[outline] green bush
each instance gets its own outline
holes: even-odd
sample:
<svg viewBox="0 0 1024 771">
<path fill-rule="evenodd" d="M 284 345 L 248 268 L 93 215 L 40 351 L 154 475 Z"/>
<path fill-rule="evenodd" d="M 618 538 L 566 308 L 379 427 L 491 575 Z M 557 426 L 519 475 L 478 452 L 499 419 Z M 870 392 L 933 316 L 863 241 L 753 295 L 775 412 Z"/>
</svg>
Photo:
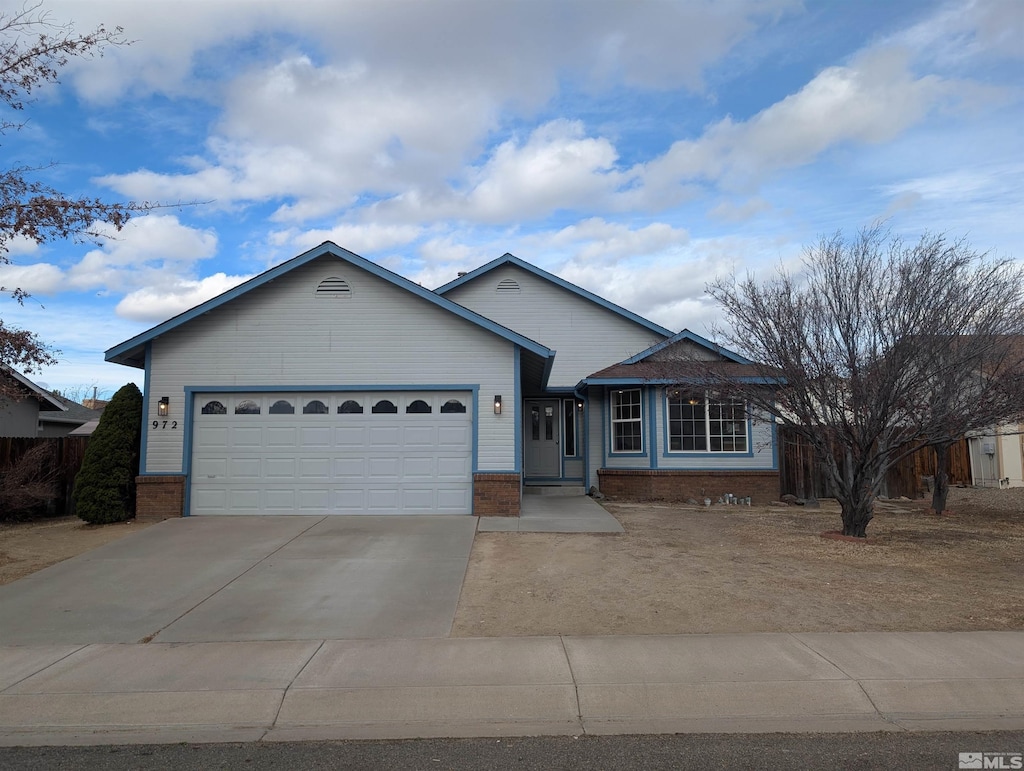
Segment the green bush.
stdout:
<svg viewBox="0 0 1024 771">
<path fill-rule="evenodd" d="M 135 479 L 138 474 L 142 418 L 142 395 L 134 384 L 130 383 L 118 390 L 103 412 L 98 425 L 91 437 L 81 467 L 75 479 L 73 498 L 78 516 L 87 522 L 97 524 L 125 521 L 135 516 Z"/>
</svg>

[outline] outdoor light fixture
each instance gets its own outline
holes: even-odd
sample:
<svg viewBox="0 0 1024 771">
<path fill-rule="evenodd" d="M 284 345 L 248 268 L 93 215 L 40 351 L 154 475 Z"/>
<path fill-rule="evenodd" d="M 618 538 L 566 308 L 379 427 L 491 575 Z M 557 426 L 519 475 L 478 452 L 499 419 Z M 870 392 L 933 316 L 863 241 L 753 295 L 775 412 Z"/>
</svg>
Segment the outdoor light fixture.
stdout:
<svg viewBox="0 0 1024 771">
<path fill-rule="evenodd" d="M 169 397 L 164 396 L 159 400 L 158 405 L 158 415 L 161 417 L 167 417 L 169 413 Z"/>
<path fill-rule="evenodd" d="M 584 408 L 584 404 L 582 401 L 578 401 L 577 404 L 577 409 L 582 412 Z"/>
<path fill-rule="evenodd" d="M 494 414 L 500 415 L 502 411 L 502 399 L 501 395 L 494 395 Z"/>
</svg>

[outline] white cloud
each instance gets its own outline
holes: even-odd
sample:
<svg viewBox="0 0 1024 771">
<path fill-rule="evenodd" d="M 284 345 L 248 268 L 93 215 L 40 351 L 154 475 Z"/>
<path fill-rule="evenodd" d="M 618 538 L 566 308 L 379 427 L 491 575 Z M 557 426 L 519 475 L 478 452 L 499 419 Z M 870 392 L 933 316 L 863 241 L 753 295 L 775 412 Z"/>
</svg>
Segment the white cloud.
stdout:
<svg viewBox="0 0 1024 771">
<path fill-rule="evenodd" d="M 316 246 L 326 241 L 330 241 L 362 256 L 398 246 L 404 246 L 416 240 L 423 233 L 420 227 L 408 225 L 386 225 L 370 223 L 368 224 L 340 224 L 328 229 L 315 229 L 303 231 L 293 230 L 277 231 L 271 234 L 269 239 L 271 243 L 277 246 L 289 245 L 297 249 L 305 250 Z"/>
<path fill-rule="evenodd" d="M 641 228 L 634 229 L 625 224 L 608 222 L 600 218 L 591 218 L 553 233 L 541 234 L 524 238 L 524 242 L 540 251 L 556 250 L 569 253 L 572 259 L 580 263 L 605 264 L 628 260 L 633 260 L 675 249 L 689 242 L 689 235 L 685 229 L 675 228 L 665 223 L 653 223 Z"/>
<path fill-rule="evenodd" d="M 28 265 L 18 265 L 12 264 L 0 265 L 0 285 L 7 291 L 19 288 L 33 295 L 46 295 L 58 292 L 65 288 L 64 283 L 64 273 L 59 267 L 46 263 L 36 263 Z"/>
<path fill-rule="evenodd" d="M 152 214 L 132 219 L 119 233 L 108 227 L 103 229 L 107 239 L 103 245 L 89 251 L 81 260 L 67 271 L 68 287 L 81 290 L 98 288 L 110 291 L 130 289 L 161 277 L 172 279 L 191 271 L 193 264 L 216 254 L 217 238 L 213 231 L 196 229 L 181 224 L 177 217 L 172 215 Z"/>
<path fill-rule="evenodd" d="M 890 140 L 924 118 L 937 105 L 953 93 L 950 86 L 935 76 L 915 77 L 908 68 L 906 51 L 887 49 L 868 52 L 851 65 L 826 68 L 796 93 L 766 108 L 747 121 L 737 122 L 728 117 L 710 126 L 699 139 L 676 141 L 664 156 L 647 164 L 642 173 L 648 196 L 662 193 L 685 181 L 706 181 L 732 189 L 747 189 L 758 184 L 769 172 L 805 165 L 827 150 L 844 142 L 877 143 Z"/>
<path fill-rule="evenodd" d="M 200 280 L 179 279 L 169 283 L 139 289 L 127 295 L 117 304 L 115 311 L 119 316 L 134 321 L 159 322 L 188 310 L 250 279 L 252 276 L 230 276 L 223 273 L 217 273 Z"/>
<path fill-rule="evenodd" d="M 739 203 L 729 200 L 723 200 L 709 211 L 709 217 L 726 222 L 737 223 L 745 222 L 764 212 L 769 211 L 773 208 L 771 204 L 760 196 L 755 196 Z"/>
</svg>

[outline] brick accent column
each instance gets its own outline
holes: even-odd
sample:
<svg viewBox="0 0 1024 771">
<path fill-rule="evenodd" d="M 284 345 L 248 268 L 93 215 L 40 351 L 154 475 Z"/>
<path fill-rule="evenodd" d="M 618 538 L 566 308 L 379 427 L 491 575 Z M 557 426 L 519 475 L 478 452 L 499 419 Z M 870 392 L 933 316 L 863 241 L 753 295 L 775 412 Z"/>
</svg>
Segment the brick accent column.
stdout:
<svg viewBox="0 0 1024 771">
<path fill-rule="evenodd" d="M 684 501 L 690 498 L 698 500 L 708 496 L 714 501 L 728 492 L 740 497 L 751 496 L 753 504 L 761 505 L 778 499 L 780 492 L 780 480 L 778 471 L 698 471 L 663 469 L 654 470 L 602 468 L 598 470 L 600 489 L 606 497 L 636 500 Z"/>
<path fill-rule="evenodd" d="M 183 517 L 184 511 L 185 475 L 147 475 L 136 477 L 136 521 L 159 521 L 169 518 Z"/>
<path fill-rule="evenodd" d="M 474 474 L 473 485 L 473 513 L 477 516 L 519 516 L 521 507 L 521 478 L 519 474 L 478 472 Z"/>
</svg>

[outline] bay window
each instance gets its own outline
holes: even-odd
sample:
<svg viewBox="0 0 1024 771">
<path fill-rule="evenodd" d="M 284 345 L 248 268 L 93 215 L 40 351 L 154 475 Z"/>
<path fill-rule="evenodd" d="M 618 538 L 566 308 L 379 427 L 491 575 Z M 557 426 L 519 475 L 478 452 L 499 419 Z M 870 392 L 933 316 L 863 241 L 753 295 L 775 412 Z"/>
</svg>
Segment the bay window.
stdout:
<svg viewBox="0 0 1024 771">
<path fill-rule="evenodd" d="M 702 393 L 690 393 L 674 389 L 667 391 L 669 452 L 747 452 L 748 448 L 746 407 L 742 401 L 713 399 Z"/>
</svg>

